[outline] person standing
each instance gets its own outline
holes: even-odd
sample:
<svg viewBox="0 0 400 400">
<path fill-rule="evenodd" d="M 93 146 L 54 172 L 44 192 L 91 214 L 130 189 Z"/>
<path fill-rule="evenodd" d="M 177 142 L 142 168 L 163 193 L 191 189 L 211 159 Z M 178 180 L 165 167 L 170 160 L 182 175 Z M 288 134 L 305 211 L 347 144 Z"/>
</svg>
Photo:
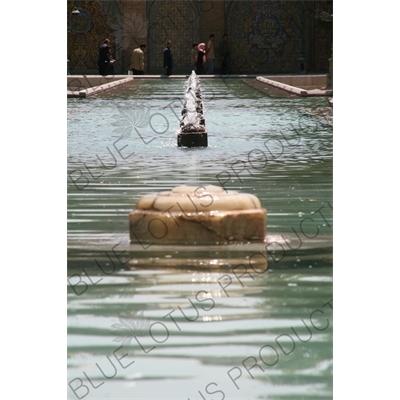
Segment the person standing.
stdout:
<svg viewBox="0 0 400 400">
<path fill-rule="evenodd" d="M 205 43 L 200 43 L 198 46 L 198 51 L 196 67 L 196 72 L 199 76 L 200 75 L 204 73 L 204 67 L 206 63 L 206 55 L 205 57 L 206 51 L 206 47 Z"/>
<path fill-rule="evenodd" d="M 230 54 L 228 40 L 228 35 L 224 33 L 222 42 L 220 44 L 219 50 L 222 61 L 222 68 L 221 73 L 222 75 L 226 75 L 228 74 L 229 66 L 229 56 Z"/>
<path fill-rule="evenodd" d="M 114 75 L 114 65 L 116 61 L 113 55 L 113 48 L 111 43 L 110 42 L 109 49 L 109 60 L 108 65 L 106 68 L 106 75 Z"/>
<path fill-rule="evenodd" d="M 207 70 L 206 74 L 212 75 L 214 72 L 214 62 L 215 56 L 214 45 L 213 43 L 215 39 L 215 35 L 214 34 L 210 34 L 206 49 L 207 66 Z"/>
<path fill-rule="evenodd" d="M 165 75 L 169 75 L 168 76 L 172 74 L 173 62 L 173 58 L 172 54 L 171 49 L 172 42 L 167 40 L 166 47 L 164 50 L 164 59 L 163 66 L 166 70 L 166 71 Z"/>
<path fill-rule="evenodd" d="M 191 57 L 191 65 L 192 69 L 190 72 L 191 74 L 192 70 L 196 71 L 197 62 L 198 50 L 198 43 L 194 43 L 192 44 Z"/>
<path fill-rule="evenodd" d="M 109 64 L 111 60 L 110 47 L 110 41 L 109 39 L 105 39 L 103 43 L 99 48 L 98 66 L 99 70 L 99 75 L 107 75 L 107 69 L 109 68 Z"/>
<path fill-rule="evenodd" d="M 131 64 L 130 68 L 132 69 L 133 75 L 144 75 L 145 58 L 144 51 L 146 44 L 141 44 L 139 47 L 134 49 L 132 55 L 131 60 Z"/>
</svg>

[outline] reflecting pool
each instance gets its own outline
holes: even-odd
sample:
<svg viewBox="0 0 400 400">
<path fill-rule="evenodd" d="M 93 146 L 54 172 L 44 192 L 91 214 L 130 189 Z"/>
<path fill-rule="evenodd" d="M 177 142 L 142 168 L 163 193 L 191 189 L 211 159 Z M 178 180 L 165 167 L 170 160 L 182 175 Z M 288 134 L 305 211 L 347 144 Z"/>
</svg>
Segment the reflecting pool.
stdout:
<svg viewBox="0 0 400 400">
<path fill-rule="evenodd" d="M 270 98 L 240 79 L 201 79 L 208 148 L 178 149 L 176 137 L 182 104 L 184 80 L 153 79 L 136 81 L 93 98 L 68 100 L 68 394 L 70 399 L 285 399 L 332 398 L 333 329 L 332 324 L 332 183 L 333 142 L 331 110 L 326 98 Z M 255 268 L 251 261 L 260 256 L 260 248 L 250 245 L 217 247 L 129 245 L 128 215 L 141 196 L 185 184 L 200 185 L 209 184 L 256 195 L 268 211 L 266 253 L 268 269 Z M 224 253 L 225 263 L 217 262 L 219 252 Z"/>
</svg>

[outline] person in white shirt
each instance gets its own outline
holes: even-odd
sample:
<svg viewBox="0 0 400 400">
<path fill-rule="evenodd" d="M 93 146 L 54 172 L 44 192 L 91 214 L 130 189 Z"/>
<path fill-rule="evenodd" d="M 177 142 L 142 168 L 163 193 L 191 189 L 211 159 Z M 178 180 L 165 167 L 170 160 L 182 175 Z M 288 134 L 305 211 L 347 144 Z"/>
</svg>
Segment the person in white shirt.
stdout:
<svg viewBox="0 0 400 400">
<path fill-rule="evenodd" d="M 214 63 L 215 57 L 214 44 L 215 36 L 214 34 L 210 34 L 206 49 L 207 69 L 206 74 L 212 75 L 214 72 Z"/>
</svg>

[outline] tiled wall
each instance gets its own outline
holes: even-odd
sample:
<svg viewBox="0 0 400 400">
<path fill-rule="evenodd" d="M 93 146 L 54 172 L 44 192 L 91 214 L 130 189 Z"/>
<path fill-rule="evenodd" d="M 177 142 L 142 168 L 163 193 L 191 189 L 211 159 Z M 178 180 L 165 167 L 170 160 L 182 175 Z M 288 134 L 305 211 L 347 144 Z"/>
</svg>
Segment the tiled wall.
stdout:
<svg viewBox="0 0 400 400">
<path fill-rule="evenodd" d="M 187 74 L 190 69 L 190 52 L 193 42 L 207 42 L 210 32 L 216 35 L 215 43 L 216 51 L 224 33 L 228 33 L 231 53 L 231 72 L 256 74 L 297 73 L 302 34 L 308 72 L 321 73 L 328 72 L 332 46 L 333 22 L 321 19 L 320 14 L 324 11 L 332 15 L 332 1 L 228 0 L 201 1 L 191 0 L 97 0 L 75 1 L 67 1 L 68 35 L 68 55 L 70 72 L 80 74 L 97 74 L 98 47 L 106 37 L 111 39 L 114 49 L 114 55 L 117 60 L 114 73 L 119 74 L 126 74 L 129 66 L 132 50 L 142 43 L 146 43 L 146 74 L 163 74 L 162 58 L 165 41 L 169 39 L 173 41 L 172 50 L 175 64 L 173 72 Z M 70 14 L 74 7 L 81 9 L 81 15 L 77 16 Z M 216 61 L 216 72 L 218 73 L 221 65 L 218 57 Z"/>
</svg>

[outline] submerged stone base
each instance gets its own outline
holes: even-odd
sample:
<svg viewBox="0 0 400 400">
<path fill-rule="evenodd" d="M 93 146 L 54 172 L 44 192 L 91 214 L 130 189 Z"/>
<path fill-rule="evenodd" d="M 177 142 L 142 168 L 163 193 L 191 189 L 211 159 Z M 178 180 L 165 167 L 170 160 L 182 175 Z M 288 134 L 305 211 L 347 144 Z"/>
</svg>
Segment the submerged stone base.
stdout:
<svg viewBox="0 0 400 400">
<path fill-rule="evenodd" d="M 210 186 L 184 186 L 175 188 L 170 192 L 163 192 L 146 195 L 139 200 L 135 210 L 129 214 L 130 234 L 131 243 L 170 243 L 193 244 L 225 244 L 235 242 L 245 243 L 250 242 L 263 242 L 266 234 L 266 220 L 267 210 L 262 207 L 257 197 L 250 194 L 242 194 L 233 191 L 225 192 L 221 187 Z"/>
<path fill-rule="evenodd" d="M 177 141 L 178 147 L 207 147 L 208 145 L 208 136 L 206 132 L 202 133 L 179 133 L 177 136 Z"/>
</svg>

